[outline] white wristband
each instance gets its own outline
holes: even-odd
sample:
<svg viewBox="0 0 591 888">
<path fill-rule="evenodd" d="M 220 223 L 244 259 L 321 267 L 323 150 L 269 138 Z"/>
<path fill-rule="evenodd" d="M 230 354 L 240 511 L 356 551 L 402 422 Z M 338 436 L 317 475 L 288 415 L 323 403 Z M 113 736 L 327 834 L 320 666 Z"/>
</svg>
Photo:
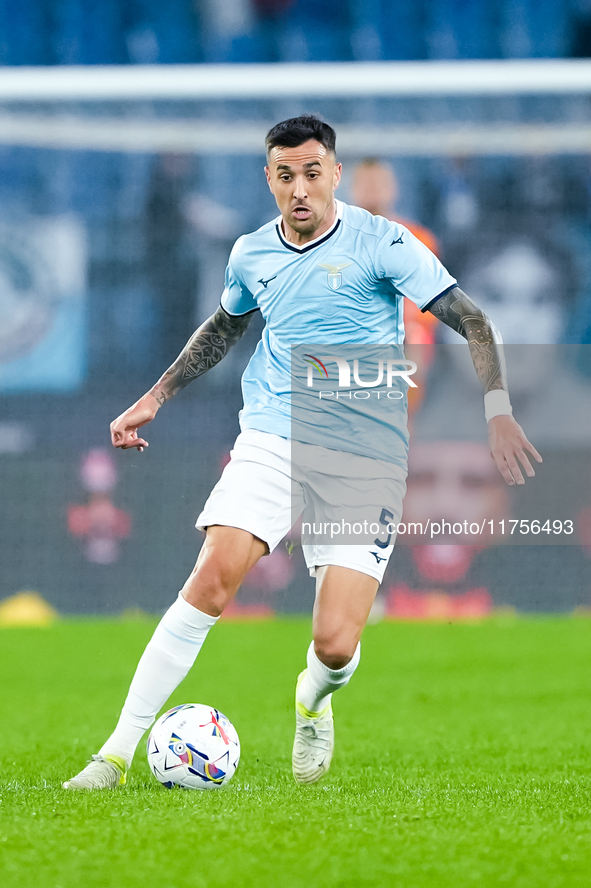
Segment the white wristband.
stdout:
<svg viewBox="0 0 591 888">
<path fill-rule="evenodd" d="M 501 415 L 512 415 L 513 411 L 511 406 L 508 392 L 501 389 L 488 391 L 484 396 L 484 401 L 485 417 L 487 422 L 493 417 Z"/>
</svg>

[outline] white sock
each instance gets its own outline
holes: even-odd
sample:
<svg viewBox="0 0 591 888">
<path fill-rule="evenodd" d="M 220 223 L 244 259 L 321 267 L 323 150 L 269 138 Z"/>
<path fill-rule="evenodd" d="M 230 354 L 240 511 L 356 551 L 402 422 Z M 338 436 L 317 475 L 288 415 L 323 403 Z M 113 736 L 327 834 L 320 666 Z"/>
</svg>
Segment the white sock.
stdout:
<svg viewBox="0 0 591 888">
<path fill-rule="evenodd" d="M 191 668 L 201 648 L 209 630 L 220 619 L 202 612 L 187 602 L 179 592 L 179 597 L 165 614 L 156 629 L 139 662 L 117 725 L 114 732 L 99 751 L 99 755 L 113 754 L 122 757 L 129 768 L 136 748 L 144 733 L 152 724 L 157 713 Z"/>
<path fill-rule="evenodd" d="M 314 644 L 312 641 L 307 654 L 307 671 L 297 689 L 296 700 L 310 713 L 319 714 L 330 702 L 332 693 L 347 684 L 359 664 L 360 658 L 360 643 L 358 644 L 352 660 L 344 667 L 338 670 L 331 669 L 319 660 L 314 649 Z"/>
</svg>

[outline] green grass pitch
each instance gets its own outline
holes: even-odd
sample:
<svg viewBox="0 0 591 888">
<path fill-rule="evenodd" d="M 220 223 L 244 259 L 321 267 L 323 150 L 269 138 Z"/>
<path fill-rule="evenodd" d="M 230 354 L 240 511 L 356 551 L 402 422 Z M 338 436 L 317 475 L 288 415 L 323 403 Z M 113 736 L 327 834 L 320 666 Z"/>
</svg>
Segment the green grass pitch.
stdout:
<svg viewBox="0 0 591 888">
<path fill-rule="evenodd" d="M 141 744 L 126 789 L 96 794 L 66 793 L 59 782 L 76 772 L 112 729 L 138 657 L 150 635 L 155 621 L 64 621 L 49 629 L 0 629 L 1 714 L 0 719 L 0 884 L 5 888 L 190 888 L 256 887 L 261 888 L 353 888 L 357 886 L 558 888 L 591 885 L 590 620 L 564 618 L 490 620 L 477 625 L 385 623 L 366 629 L 361 666 L 348 688 L 335 698 L 337 748 L 331 773 L 316 787 L 299 788 L 290 773 L 294 682 L 303 664 L 310 633 L 309 620 L 285 619 L 262 623 L 221 623 L 210 636 L 194 670 L 168 704 L 203 701 L 221 709 L 234 721 L 242 740 L 242 760 L 233 782 L 223 791 L 167 791 L 150 776 Z"/>
</svg>

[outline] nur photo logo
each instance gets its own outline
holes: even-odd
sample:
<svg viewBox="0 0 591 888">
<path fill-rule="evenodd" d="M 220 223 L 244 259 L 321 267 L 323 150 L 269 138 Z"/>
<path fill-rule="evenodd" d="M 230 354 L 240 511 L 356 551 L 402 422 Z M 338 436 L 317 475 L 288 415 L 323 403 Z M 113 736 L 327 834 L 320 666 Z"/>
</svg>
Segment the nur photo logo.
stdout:
<svg viewBox="0 0 591 888">
<path fill-rule="evenodd" d="M 304 354 L 303 356 L 308 364 L 307 373 L 307 388 L 314 388 L 314 371 L 316 370 L 321 381 L 331 378 L 325 363 L 335 362 L 338 373 L 338 387 L 350 389 L 352 385 L 364 389 L 373 388 L 384 385 L 388 388 L 392 388 L 395 379 L 402 379 L 409 387 L 416 388 L 417 384 L 410 378 L 417 370 L 417 364 L 412 361 L 401 359 L 378 359 L 374 379 L 361 379 L 358 357 L 348 360 L 338 355 L 324 355 L 317 357 L 311 354 Z"/>
</svg>

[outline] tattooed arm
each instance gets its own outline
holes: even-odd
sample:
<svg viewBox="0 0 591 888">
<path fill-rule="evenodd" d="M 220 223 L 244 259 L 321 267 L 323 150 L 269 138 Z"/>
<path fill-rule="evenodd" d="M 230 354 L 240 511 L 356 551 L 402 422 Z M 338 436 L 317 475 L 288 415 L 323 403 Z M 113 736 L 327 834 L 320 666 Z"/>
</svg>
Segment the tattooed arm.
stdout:
<svg viewBox="0 0 591 888">
<path fill-rule="evenodd" d="M 536 475 L 525 451 L 529 452 L 537 462 L 542 462 L 542 458 L 527 438 L 522 429 L 512 416 L 509 403 L 505 364 L 501 337 L 495 326 L 482 310 L 478 308 L 460 288 L 455 286 L 430 306 L 429 311 L 437 318 L 460 334 L 466 339 L 477 374 L 484 388 L 485 402 L 497 398 L 506 406 L 488 420 L 489 441 L 492 455 L 504 479 L 511 485 L 525 483 L 519 462 L 529 478 Z"/>
<path fill-rule="evenodd" d="M 506 373 L 501 336 L 494 325 L 482 310 L 478 308 L 462 290 L 456 286 L 442 296 L 428 310 L 441 321 L 462 335 L 467 341 L 476 371 L 486 393 L 495 390 L 507 390 Z"/>
<path fill-rule="evenodd" d="M 161 406 L 192 381 L 217 364 L 226 354 L 230 347 L 239 340 L 247 328 L 253 313 L 237 316 L 230 315 L 220 306 L 213 315 L 200 326 L 189 340 L 177 359 L 150 390 L 111 424 L 111 439 L 114 446 L 122 449 L 137 448 L 140 452 L 149 445 L 144 439 L 137 436 L 137 429 L 151 421 Z"/>
<path fill-rule="evenodd" d="M 155 398 L 159 407 L 192 381 L 217 364 L 226 354 L 230 347 L 240 339 L 246 330 L 253 314 L 234 316 L 228 314 L 221 305 L 213 315 L 200 326 L 190 339 L 176 360 L 149 392 Z"/>
</svg>

